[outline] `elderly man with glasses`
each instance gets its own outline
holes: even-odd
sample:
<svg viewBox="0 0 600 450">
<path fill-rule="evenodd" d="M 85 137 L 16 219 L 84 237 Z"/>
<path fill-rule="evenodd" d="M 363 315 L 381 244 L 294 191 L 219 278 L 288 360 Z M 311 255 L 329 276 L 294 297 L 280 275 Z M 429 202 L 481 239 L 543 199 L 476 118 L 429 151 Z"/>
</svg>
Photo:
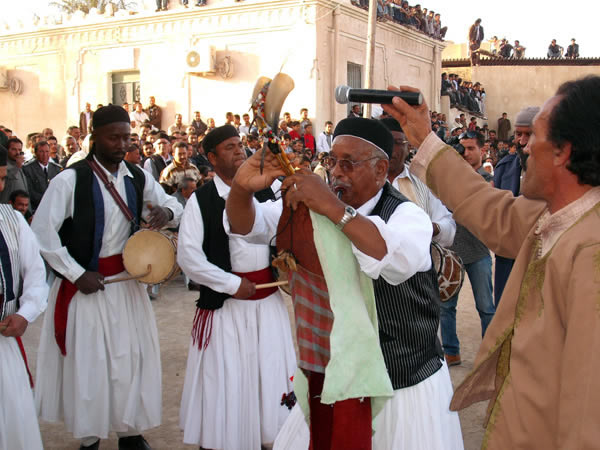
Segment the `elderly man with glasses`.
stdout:
<svg viewBox="0 0 600 450">
<path fill-rule="evenodd" d="M 333 191 L 318 175 L 302 171 L 286 178 L 282 185 L 283 199 L 267 207 L 252 201 L 252 192 L 262 189 L 283 173 L 274 156 L 267 154 L 261 171 L 260 152 L 248 159 L 235 176 L 226 206 L 230 233 L 253 242 L 269 242 L 276 234 L 278 249 L 293 251 L 295 270 L 290 271 L 299 349 L 299 365 L 308 385 L 307 390 L 294 389 L 304 411 L 310 411 L 310 433 L 297 409 L 289 418 L 275 443 L 274 449 L 307 448 L 310 440 L 313 450 L 337 448 L 370 449 L 413 449 L 418 448 L 463 449 L 459 418 L 448 410 L 452 387 L 437 336 L 439 320 L 439 297 L 436 273 L 433 269 L 429 251 L 433 228 L 427 214 L 393 188 L 387 180 L 394 144 L 393 136 L 380 121 L 360 118 L 348 118 L 339 122 L 334 132 L 330 163 Z M 348 297 L 358 297 L 357 291 L 365 294 L 354 304 Z M 376 432 L 372 436 L 371 421 L 374 416 Z M 370 310 L 371 320 L 361 321 Z"/>
</svg>

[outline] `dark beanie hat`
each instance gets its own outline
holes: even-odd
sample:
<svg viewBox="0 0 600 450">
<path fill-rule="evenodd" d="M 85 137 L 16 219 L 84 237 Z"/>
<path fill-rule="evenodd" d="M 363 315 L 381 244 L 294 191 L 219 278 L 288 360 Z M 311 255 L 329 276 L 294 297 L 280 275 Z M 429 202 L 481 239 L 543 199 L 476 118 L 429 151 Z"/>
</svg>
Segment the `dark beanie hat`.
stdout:
<svg viewBox="0 0 600 450">
<path fill-rule="evenodd" d="M 402 128 L 397 120 L 391 117 L 387 117 L 379 120 L 391 131 L 394 132 L 403 132 Z"/>
<path fill-rule="evenodd" d="M 95 130 L 101 127 L 112 123 L 119 122 L 123 122 L 130 123 L 130 118 L 128 113 L 120 106 L 111 104 L 111 105 L 104 106 L 98 109 L 93 113 L 92 120 L 92 129 Z"/>
<path fill-rule="evenodd" d="M 206 153 L 215 151 L 217 145 L 228 139 L 232 137 L 239 137 L 239 133 L 234 126 L 227 124 L 213 129 L 206 135 L 202 141 L 203 148 Z"/>
<path fill-rule="evenodd" d="M 394 139 L 391 133 L 386 126 L 382 124 L 380 120 L 353 117 L 341 120 L 337 125 L 334 131 L 333 138 L 340 136 L 353 136 L 368 142 L 384 152 L 390 158 L 393 152 Z"/>
</svg>

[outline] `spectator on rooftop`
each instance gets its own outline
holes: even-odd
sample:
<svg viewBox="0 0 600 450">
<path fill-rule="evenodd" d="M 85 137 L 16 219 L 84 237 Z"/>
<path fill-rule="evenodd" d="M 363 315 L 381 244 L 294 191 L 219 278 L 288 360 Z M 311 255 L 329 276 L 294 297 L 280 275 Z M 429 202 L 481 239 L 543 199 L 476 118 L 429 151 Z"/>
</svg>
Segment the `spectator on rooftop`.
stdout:
<svg viewBox="0 0 600 450">
<path fill-rule="evenodd" d="M 516 59 L 520 59 L 524 58 L 526 47 L 522 46 L 518 40 L 515 40 L 515 43 L 513 51 L 513 57 Z"/>
<path fill-rule="evenodd" d="M 575 38 L 571 38 L 571 44 L 568 46 L 567 51 L 565 55 L 566 58 L 574 59 L 579 57 L 579 45 L 575 43 Z"/>
<path fill-rule="evenodd" d="M 499 55 L 504 58 L 507 59 L 511 58 L 513 49 L 513 47 L 508 41 L 506 38 L 503 38 L 501 42 L 500 47 Z"/>
<path fill-rule="evenodd" d="M 550 46 L 548 47 L 547 56 L 548 58 L 553 59 L 557 59 L 561 57 L 563 48 L 556 43 L 556 39 L 552 39 Z"/>
</svg>

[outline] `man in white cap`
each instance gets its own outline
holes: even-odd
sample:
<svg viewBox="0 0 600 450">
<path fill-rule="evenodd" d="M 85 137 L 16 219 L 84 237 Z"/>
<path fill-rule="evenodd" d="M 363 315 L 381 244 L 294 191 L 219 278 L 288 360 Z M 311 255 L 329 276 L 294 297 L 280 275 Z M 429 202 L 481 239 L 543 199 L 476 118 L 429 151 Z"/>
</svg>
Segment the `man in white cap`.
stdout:
<svg viewBox="0 0 600 450">
<path fill-rule="evenodd" d="M 509 153 L 497 163 L 494 172 L 494 185 L 496 188 L 509 190 L 516 196 L 520 195 L 521 181 L 521 174 L 523 169 L 522 160 L 526 160 L 526 156 L 523 152 L 527 144 L 532 131 L 532 127 L 533 119 L 540 109 L 539 107 L 530 106 L 522 109 L 517 115 L 515 122 L 515 132 L 514 139 L 517 145 L 517 152 L 513 154 Z M 497 307 L 514 263 L 514 259 L 504 257 L 500 255 L 496 255 L 496 264 L 494 278 L 494 302 Z"/>
</svg>

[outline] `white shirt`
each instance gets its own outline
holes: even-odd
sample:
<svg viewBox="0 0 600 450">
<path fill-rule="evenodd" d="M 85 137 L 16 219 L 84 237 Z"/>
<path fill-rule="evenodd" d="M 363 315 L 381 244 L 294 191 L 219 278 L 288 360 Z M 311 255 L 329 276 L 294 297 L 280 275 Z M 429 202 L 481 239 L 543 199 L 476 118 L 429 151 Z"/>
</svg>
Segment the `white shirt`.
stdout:
<svg viewBox="0 0 600 450">
<path fill-rule="evenodd" d="M 456 224 L 451 213 L 435 195 L 427 188 L 429 207 L 429 211 L 424 211 L 429 215 L 431 222 L 439 224 L 440 232 L 436 235 L 432 239 L 443 247 L 449 247 L 453 244 L 456 231 Z M 394 180 L 392 184 L 398 190 L 398 179 L 408 177 L 411 182 L 415 185 L 415 176 L 410 173 L 406 164 L 403 171 Z M 422 182 L 422 186 L 426 186 Z"/>
<path fill-rule="evenodd" d="M 235 274 L 229 273 L 209 262 L 203 250 L 204 233 L 202 213 L 194 195 L 187 203 L 184 211 L 179 230 L 177 261 L 184 273 L 195 282 L 208 287 L 215 291 L 234 295 L 240 287 L 241 278 Z M 262 244 L 252 244 L 247 242 L 239 236 L 230 235 L 229 248 L 232 271 L 239 272 L 251 272 L 263 269 L 270 266 L 270 253 L 268 245 Z M 213 179 L 219 196 L 226 200 L 231 188 L 216 174 Z M 224 230 L 229 233 L 229 227 L 224 215 Z"/>
<path fill-rule="evenodd" d="M 34 234 L 21 213 L 16 211 L 17 219 L 19 226 L 19 248 L 18 248 L 20 264 L 19 270 L 22 281 L 23 291 L 19 299 L 20 307 L 17 313 L 23 317 L 30 323 L 34 321 L 46 309 L 48 294 L 48 286 L 45 280 L 46 274 L 44 263 L 40 255 L 40 250 Z M 15 291 L 15 295 L 17 295 L 18 286 L 14 286 Z M 0 220 L 5 220 L 1 214 Z M 0 293 L 2 293 L 2 288 L 0 283 Z M 12 270 L 17 269 L 12 266 Z"/>
<path fill-rule="evenodd" d="M 361 206 L 357 211 L 375 224 L 387 247 L 387 253 L 380 261 L 362 252 L 352 244 L 352 250 L 362 271 L 372 279 L 378 279 L 381 275 L 389 284 L 396 285 L 402 283 L 418 272 L 425 271 L 431 269 L 430 243 L 433 230 L 431 222 L 426 214 L 415 204 L 408 202 L 400 204 L 386 223 L 378 216 L 368 216 L 372 211 L 383 193 L 381 189 L 377 194 Z M 255 200 L 255 208 L 256 214 L 252 230 L 246 236 L 234 235 L 230 236 L 242 237 L 249 242 L 267 244 L 276 233 L 277 225 L 282 212 L 282 200 L 260 204 Z"/>
<path fill-rule="evenodd" d="M 149 117 L 144 111 L 140 112 L 135 111 L 131 113 L 130 114 L 130 120 L 135 122 L 135 128 L 138 129 L 145 121 L 149 121 Z"/>
<path fill-rule="evenodd" d="M 64 170 L 54 177 L 43 197 L 32 222 L 32 230 L 36 235 L 39 242 L 42 255 L 53 269 L 65 276 L 69 281 L 74 282 L 85 272 L 85 268 L 81 267 L 68 252 L 66 247 L 62 246 L 58 233 L 65 219 L 73 216 L 74 206 L 74 192 L 76 177 L 76 170 Z M 99 256 L 106 257 L 122 253 L 124 247 L 130 233 L 130 225 L 122 212 L 102 182 L 95 175 L 98 181 L 103 198 L 105 222 L 101 248 Z M 173 213 L 173 220 L 166 226 L 171 227 L 177 226 L 182 213 L 182 207 L 176 199 L 166 194 L 164 190 L 153 178 L 150 174 L 143 172 L 145 177 L 145 183 L 143 195 L 144 206 L 142 212 L 142 217 L 147 217 L 149 213 L 148 204 L 170 208 Z M 115 177 L 100 165 L 107 177 L 115 186 L 121 197 L 126 201 L 125 176 L 133 177 L 126 164 L 120 163 Z"/>
<path fill-rule="evenodd" d="M 246 135 L 247 137 L 250 133 L 250 127 L 246 125 L 240 125 L 239 130 L 240 135 L 242 133 Z"/>
<path fill-rule="evenodd" d="M 333 141 L 333 137 L 332 133 L 331 135 L 326 134 L 326 132 L 321 132 L 317 138 L 316 146 L 317 154 L 321 153 L 322 152 L 329 152 L 331 151 L 331 147 L 330 142 L 327 137 L 330 136 L 331 138 L 331 142 Z"/>
</svg>

